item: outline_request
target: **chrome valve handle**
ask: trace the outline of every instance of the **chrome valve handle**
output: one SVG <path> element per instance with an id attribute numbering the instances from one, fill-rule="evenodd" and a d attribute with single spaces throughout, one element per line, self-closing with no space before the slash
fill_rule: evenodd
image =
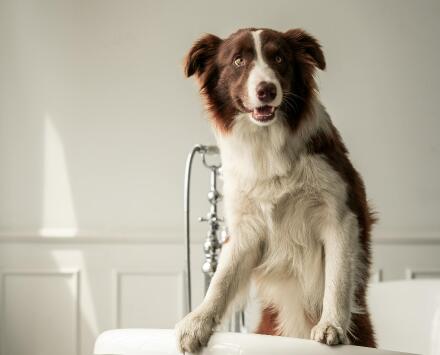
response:
<path id="1" fill-rule="evenodd" d="M 208 164 L 206 160 L 205 154 L 202 153 L 203 164 L 210 170 L 210 190 L 207 195 L 208 200 L 210 204 L 210 209 L 206 217 L 199 218 L 199 222 L 207 222 L 209 227 L 206 239 L 204 245 L 204 249 L 205 261 L 202 267 L 202 270 L 205 275 L 205 293 L 206 293 L 213 275 L 217 269 L 218 261 L 222 245 L 219 234 L 223 220 L 218 215 L 218 203 L 221 201 L 222 197 L 221 193 L 217 190 L 217 181 L 219 170 L 221 166 L 220 164 Z"/>

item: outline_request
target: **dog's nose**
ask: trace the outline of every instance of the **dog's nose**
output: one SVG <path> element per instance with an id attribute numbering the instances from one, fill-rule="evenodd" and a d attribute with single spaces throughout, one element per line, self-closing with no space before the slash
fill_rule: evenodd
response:
<path id="1" fill-rule="evenodd" d="M 271 102 L 275 99 L 277 92 L 276 86 L 272 83 L 264 82 L 259 83 L 256 89 L 257 97 L 259 100 L 265 103 Z"/>

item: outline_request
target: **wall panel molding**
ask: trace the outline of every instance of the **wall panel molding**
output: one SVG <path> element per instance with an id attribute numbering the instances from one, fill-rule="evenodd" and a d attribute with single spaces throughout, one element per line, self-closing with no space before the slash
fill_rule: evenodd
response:
<path id="1" fill-rule="evenodd" d="M 374 283 L 383 282 L 383 269 L 378 269 L 371 274 L 371 278 L 370 282 Z"/>
<path id="2" fill-rule="evenodd" d="M 179 309 L 180 317 L 183 317 L 184 313 L 185 298 L 184 281 L 184 272 L 181 270 L 165 271 L 143 270 L 145 269 L 131 270 L 124 270 L 114 269 L 112 273 L 113 283 L 113 311 L 112 309 L 113 317 L 113 328 L 121 328 L 121 311 L 122 313 L 121 298 L 122 293 L 121 282 L 125 276 L 134 276 L 157 277 L 174 277 L 178 287 L 178 293 L 176 297 L 179 304 Z"/>
<path id="3" fill-rule="evenodd" d="M 6 328 L 5 318 L 6 302 L 6 279 L 9 277 L 42 277 L 40 276 L 48 277 L 68 277 L 72 278 L 74 286 L 74 295 L 73 293 L 74 301 L 74 326 L 75 332 L 73 335 L 73 339 L 75 339 L 75 354 L 81 355 L 81 327 L 80 282 L 80 269 L 57 269 L 51 270 L 44 269 L 40 270 L 30 269 L 0 269 L 0 355 L 7 355 L 5 352 L 5 346 L 7 339 L 4 338 L 4 332 Z"/>
<path id="4" fill-rule="evenodd" d="M 440 278 L 440 269 L 417 269 L 407 268 L 405 272 L 406 279 L 410 280 L 431 278 Z"/>
<path id="5" fill-rule="evenodd" d="M 13 230 L 9 231 L 4 230 L 0 230 L 0 243 L 26 243 L 59 244 L 97 244 L 101 243 L 154 244 L 181 244 L 183 229 L 179 227 L 171 227 L 166 228 L 156 228 L 134 231 L 107 231 L 77 230 L 73 232 L 71 229 L 59 229 L 51 231 L 28 230 L 26 231 Z M 440 245 L 440 230 L 421 231 L 415 230 L 407 232 L 396 231 L 380 232 L 374 233 L 375 237 L 372 238 L 372 245 Z M 203 238 L 192 239 L 195 244 L 203 243 Z"/>
<path id="6" fill-rule="evenodd" d="M 57 230 L 56 233 L 50 233 L 38 231 L 0 231 L 0 243 L 16 243 L 49 244 L 111 244 L 115 243 L 138 244 L 143 244 L 147 243 L 156 244 L 174 244 L 182 242 L 182 228 L 171 229 L 167 228 L 161 229 L 157 229 L 153 228 L 135 232 L 131 231 L 119 231 L 111 232 L 79 230 L 72 233 L 71 229 L 61 230 Z"/>

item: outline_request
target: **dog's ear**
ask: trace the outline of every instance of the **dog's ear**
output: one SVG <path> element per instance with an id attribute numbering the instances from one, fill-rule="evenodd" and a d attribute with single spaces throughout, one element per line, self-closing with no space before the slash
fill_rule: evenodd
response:
<path id="1" fill-rule="evenodd" d="M 199 76 L 204 72 L 208 64 L 213 60 L 222 41 L 219 37 L 211 34 L 207 34 L 201 38 L 196 42 L 194 44 L 187 55 L 185 61 L 185 66 L 184 70 L 187 77 L 189 77 L 195 74 Z"/>
<path id="2" fill-rule="evenodd" d="M 287 39 L 294 49 L 303 53 L 311 59 L 316 67 L 324 71 L 326 64 L 323 52 L 319 43 L 315 38 L 303 30 L 301 29 L 293 29 L 288 31 L 284 34 Z"/>

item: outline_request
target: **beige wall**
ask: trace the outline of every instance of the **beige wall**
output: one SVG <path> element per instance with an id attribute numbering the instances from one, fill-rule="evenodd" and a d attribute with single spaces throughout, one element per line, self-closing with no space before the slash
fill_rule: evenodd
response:
<path id="1" fill-rule="evenodd" d="M 225 36 L 239 27 L 262 26 L 285 30 L 294 27 L 303 27 L 319 38 L 323 44 L 328 63 L 328 71 L 319 75 L 322 98 L 350 149 L 353 161 L 364 176 L 370 197 L 380 214 L 380 224 L 376 230 L 378 237 L 439 237 L 440 169 L 439 163 L 440 95 L 439 1 L 433 1 L 155 1 L 30 1 L 0 0 L 0 234 L 4 236 L 35 235 L 44 228 L 43 234 L 66 235 L 128 235 L 168 239 L 178 238 L 182 225 L 182 192 L 185 155 L 193 144 L 213 142 L 194 83 L 184 79 L 181 69 L 182 58 L 194 40 L 206 31 Z M 204 198 L 208 183 L 202 170 L 198 169 L 195 182 L 195 214 L 204 213 L 207 207 Z"/>

